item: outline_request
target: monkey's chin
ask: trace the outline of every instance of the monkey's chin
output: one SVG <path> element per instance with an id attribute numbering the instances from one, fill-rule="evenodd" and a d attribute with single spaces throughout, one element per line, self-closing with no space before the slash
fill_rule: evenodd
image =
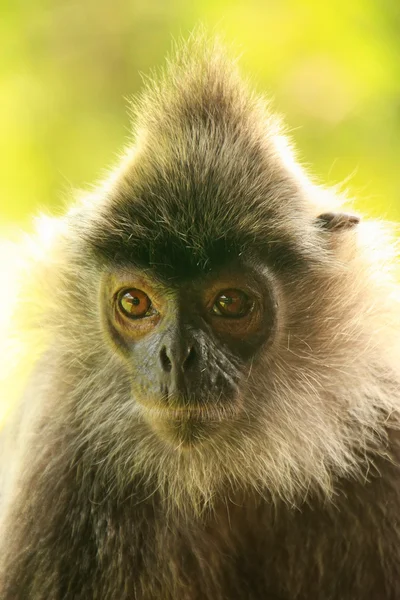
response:
<path id="1" fill-rule="evenodd" d="M 225 426 L 229 420 L 226 414 L 222 415 L 218 411 L 212 412 L 199 409 L 185 409 L 177 410 L 143 407 L 143 416 L 153 431 L 163 440 L 180 448 L 189 448 L 206 442 L 218 431 Z"/>
<path id="2" fill-rule="evenodd" d="M 152 429 L 164 440 L 178 447 L 188 449 L 193 446 L 205 443 L 212 437 L 214 433 L 222 427 L 222 423 L 213 423 L 190 419 L 170 420 L 158 420 L 152 419 L 151 424 Z"/>

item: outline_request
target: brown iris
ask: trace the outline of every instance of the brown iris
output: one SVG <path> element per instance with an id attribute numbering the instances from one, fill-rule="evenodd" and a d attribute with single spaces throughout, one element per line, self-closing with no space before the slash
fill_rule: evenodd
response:
<path id="1" fill-rule="evenodd" d="M 235 289 L 228 289 L 221 292 L 216 299 L 212 309 L 213 313 L 220 316 L 228 318 L 240 318 L 246 316 L 251 310 L 253 306 L 253 302 L 243 291 Z"/>
<path id="2" fill-rule="evenodd" d="M 118 307 L 123 314 L 128 317 L 134 319 L 142 318 L 148 315 L 152 305 L 149 297 L 142 291 L 135 288 L 122 291 L 118 298 Z"/>

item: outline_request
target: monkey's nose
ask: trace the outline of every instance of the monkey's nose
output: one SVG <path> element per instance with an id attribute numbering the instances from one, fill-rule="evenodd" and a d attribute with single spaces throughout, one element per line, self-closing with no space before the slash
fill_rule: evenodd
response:
<path id="1" fill-rule="evenodd" d="M 163 346 L 160 352 L 160 362 L 162 370 L 166 373 L 171 372 L 173 368 L 176 370 L 180 370 L 184 372 L 188 371 L 196 362 L 197 354 L 194 346 L 191 345 L 186 347 L 183 351 L 180 351 L 169 349 L 165 346 Z"/>
<path id="2" fill-rule="evenodd" d="M 165 372 L 170 372 L 172 368 L 172 364 L 167 352 L 165 345 L 161 350 L 160 353 L 160 361 L 162 369 Z"/>
<path id="3" fill-rule="evenodd" d="M 191 346 L 187 348 L 186 349 L 186 354 L 183 360 L 181 367 L 184 372 L 188 371 L 191 367 L 195 365 L 197 356 L 196 355 L 195 347 Z"/>

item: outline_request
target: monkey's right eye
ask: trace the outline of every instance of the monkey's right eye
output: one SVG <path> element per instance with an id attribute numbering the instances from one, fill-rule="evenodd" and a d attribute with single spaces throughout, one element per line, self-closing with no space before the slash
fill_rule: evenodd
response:
<path id="1" fill-rule="evenodd" d="M 149 297 L 143 291 L 133 288 L 132 289 L 124 290 L 118 295 L 117 302 L 120 312 L 124 315 L 132 319 L 138 319 L 143 318 L 151 314 L 152 303 Z"/>

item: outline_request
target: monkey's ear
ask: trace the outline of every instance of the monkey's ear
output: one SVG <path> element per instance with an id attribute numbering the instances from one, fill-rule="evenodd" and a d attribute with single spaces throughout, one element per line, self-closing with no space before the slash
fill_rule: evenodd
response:
<path id="1" fill-rule="evenodd" d="M 327 212 L 329 213 L 324 213 L 318 216 L 315 220 L 316 225 L 323 230 L 330 231 L 339 231 L 352 229 L 354 227 L 360 222 L 360 217 L 351 214 L 345 213 L 339 213 Z"/>

